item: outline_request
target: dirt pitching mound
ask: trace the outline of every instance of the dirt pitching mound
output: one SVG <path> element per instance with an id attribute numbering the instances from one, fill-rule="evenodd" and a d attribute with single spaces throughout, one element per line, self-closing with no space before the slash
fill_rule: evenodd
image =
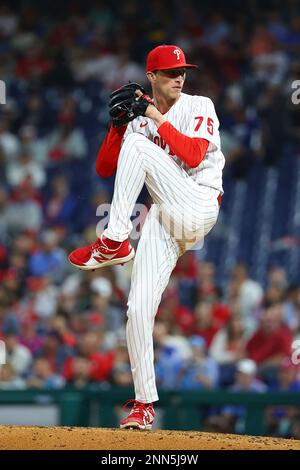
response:
<path id="1" fill-rule="evenodd" d="M 132 431 L 115 429 L 67 427 L 36 427 L 14 426 L 0 426 L 0 450 L 35 450 L 39 449 L 50 450 L 174 450 L 232 450 L 236 449 L 263 450 L 300 450 L 300 441 L 271 438 L 232 435 L 198 432 L 164 431 L 160 430 L 151 432 Z"/>

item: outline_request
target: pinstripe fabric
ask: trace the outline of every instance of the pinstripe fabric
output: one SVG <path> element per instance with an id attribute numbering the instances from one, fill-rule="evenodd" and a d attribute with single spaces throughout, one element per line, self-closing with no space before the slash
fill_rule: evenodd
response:
<path id="1" fill-rule="evenodd" d="M 169 281 L 170 276 L 180 255 L 185 251 L 185 244 L 171 236 L 160 222 L 160 209 L 158 205 L 153 205 L 146 219 L 138 246 L 134 262 L 131 281 L 131 288 L 128 301 L 127 342 L 135 390 L 135 396 L 138 401 L 146 403 L 153 402 L 158 400 L 155 377 L 154 364 L 153 341 L 152 337 L 154 320 L 163 293 Z M 204 224 L 206 235 L 216 222 L 217 215 L 214 200 L 205 201 L 204 217 L 208 217 Z"/>
<path id="2" fill-rule="evenodd" d="M 184 238 L 183 233 L 187 238 L 197 233 L 201 234 L 205 230 L 203 216 L 211 215 L 211 207 L 205 215 L 206 208 L 202 204 L 207 200 L 214 201 L 215 212 L 218 211 L 217 197 L 220 192 L 212 188 L 198 185 L 175 160 L 144 136 L 138 133 L 132 133 L 127 136 L 120 152 L 108 227 L 104 232 L 105 236 L 114 240 L 121 241 L 127 239 L 132 229 L 130 218 L 137 198 L 145 182 L 145 184 L 154 202 L 160 205 L 163 221 L 171 221 L 174 226 L 174 237 L 180 239 Z"/>
<path id="3" fill-rule="evenodd" d="M 159 222 L 158 206 L 153 205 L 146 219 L 134 262 L 131 283 L 131 288 L 128 301 L 127 341 L 135 389 L 136 400 L 146 403 L 158 400 L 156 388 L 154 368 L 153 342 L 152 335 L 155 315 L 163 292 L 169 280 L 170 275 L 177 261 L 179 253 L 179 248 Z"/>
<path id="4" fill-rule="evenodd" d="M 136 400 L 145 403 L 157 401 L 158 397 L 155 380 L 153 344 L 152 334 L 155 316 L 162 296 L 179 256 L 198 240 L 202 240 L 215 224 L 219 209 L 217 198 L 219 191 L 211 187 L 198 185 L 190 175 L 170 156 L 146 137 L 138 133 L 131 133 L 126 137 L 120 152 L 109 223 L 104 233 L 108 237 L 121 242 L 128 237 L 132 228 L 130 220 L 134 205 L 144 183 L 145 183 L 154 203 L 147 216 L 134 260 L 130 291 L 128 301 L 127 342 L 135 388 Z"/>

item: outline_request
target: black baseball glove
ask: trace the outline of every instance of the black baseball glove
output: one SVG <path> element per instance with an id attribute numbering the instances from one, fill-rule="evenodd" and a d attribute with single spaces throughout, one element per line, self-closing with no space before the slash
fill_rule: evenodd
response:
<path id="1" fill-rule="evenodd" d="M 149 104 L 153 104 L 153 101 L 142 86 L 136 83 L 131 83 L 121 87 L 110 94 L 109 113 L 112 119 L 112 125 L 117 128 L 122 126 L 133 120 L 138 116 L 144 116 L 147 108 Z M 144 94 L 138 98 L 135 92 L 139 90 Z"/>

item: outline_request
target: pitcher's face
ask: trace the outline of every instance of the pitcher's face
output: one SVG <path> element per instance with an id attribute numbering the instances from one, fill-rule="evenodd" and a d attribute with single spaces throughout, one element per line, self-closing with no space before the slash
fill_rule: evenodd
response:
<path id="1" fill-rule="evenodd" d="M 175 68 L 173 69 L 164 70 L 160 70 L 153 72 L 148 72 L 147 75 L 150 81 L 154 91 L 166 99 L 170 99 L 174 100 L 178 99 L 182 91 L 186 76 L 185 68 Z"/>

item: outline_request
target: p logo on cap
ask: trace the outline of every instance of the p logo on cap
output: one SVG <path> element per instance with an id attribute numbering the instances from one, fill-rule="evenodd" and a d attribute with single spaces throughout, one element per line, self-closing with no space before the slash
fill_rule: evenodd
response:
<path id="1" fill-rule="evenodd" d="M 178 49 L 174 49 L 173 53 L 177 55 L 177 60 L 180 60 L 180 55 L 181 51 Z"/>

